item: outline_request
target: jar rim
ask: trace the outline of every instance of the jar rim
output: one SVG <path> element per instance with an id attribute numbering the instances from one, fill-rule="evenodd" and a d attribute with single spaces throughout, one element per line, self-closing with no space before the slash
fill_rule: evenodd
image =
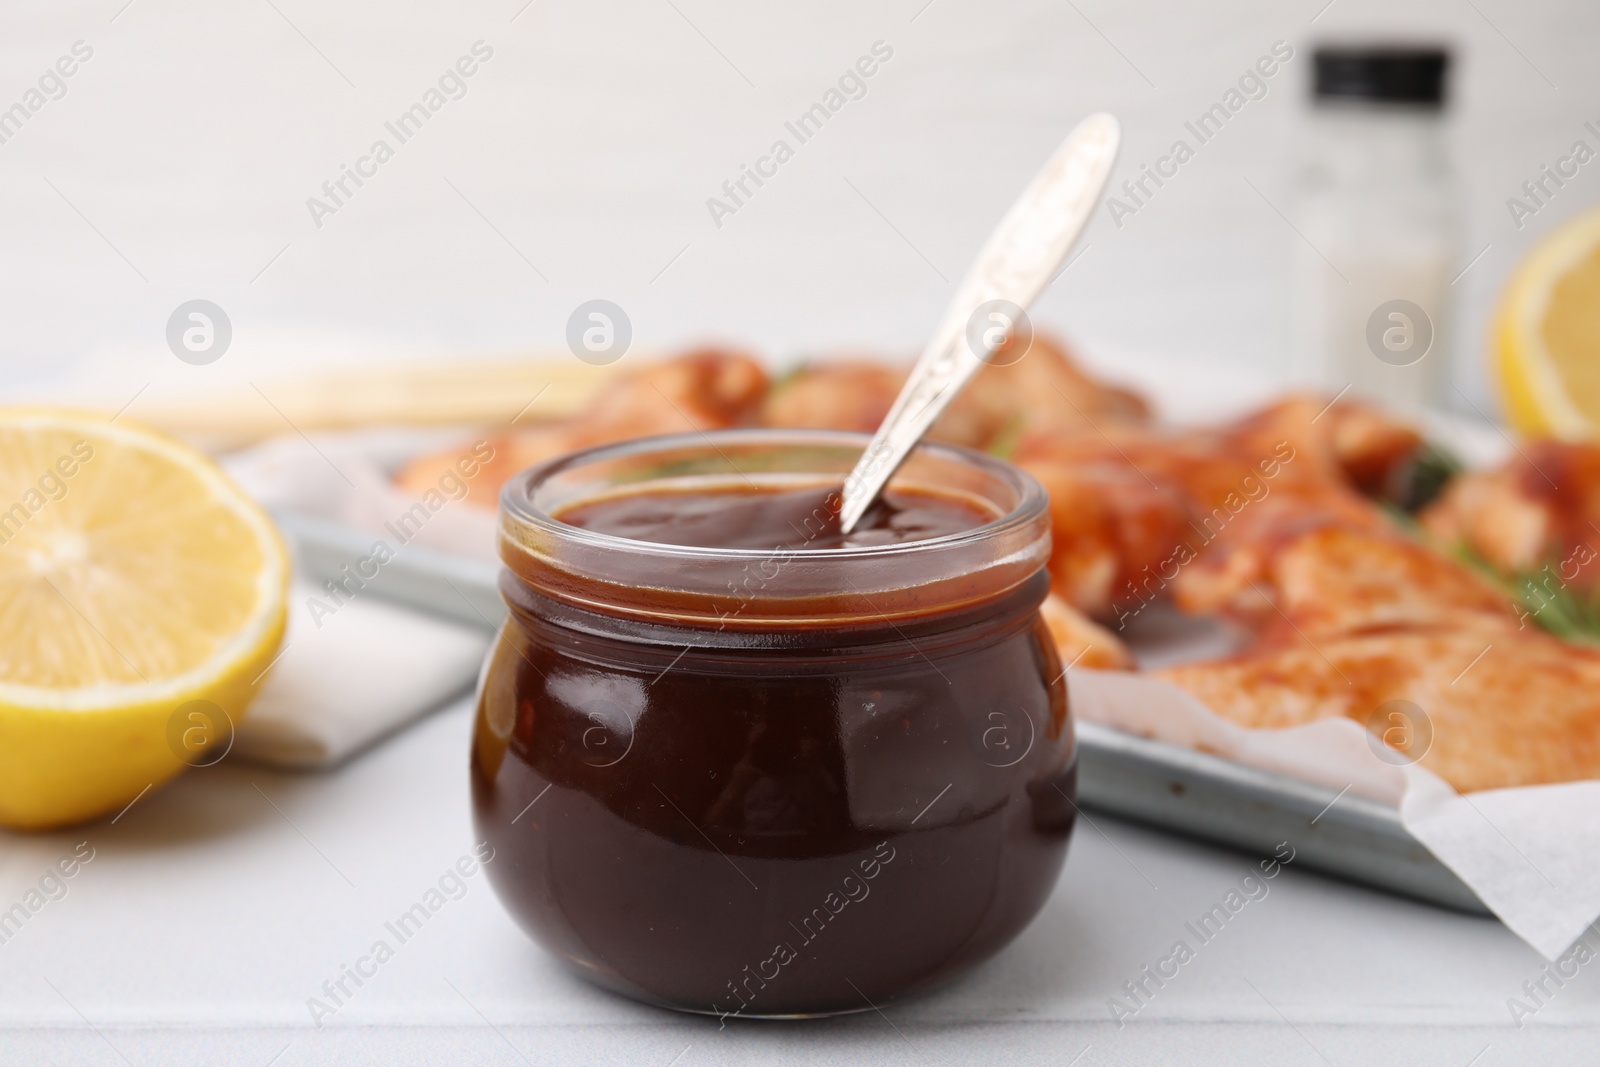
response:
<path id="1" fill-rule="evenodd" d="M 740 548 L 711 548 L 648 542 L 567 524 L 535 505 L 531 491 L 559 472 L 607 460 L 636 457 L 670 449 L 724 441 L 729 444 L 858 445 L 863 452 L 872 438 L 868 434 L 838 430 L 753 428 L 651 436 L 580 449 L 527 468 L 509 480 L 501 490 L 502 530 L 513 523 L 541 529 L 567 538 L 617 550 L 633 550 L 641 546 L 670 555 L 692 558 L 760 559 L 773 555 L 772 549 Z M 1038 517 L 1048 506 L 1047 493 L 1034 476 L 1002 459 L 961 446 L 924 441 L 916 451 L 951 456 L 1011 482 L 1019 495 L 1017 505 L 997 518 L 965 530 L 910 542 L 800 550 L 810 557 L 838 559 L 876 558 L 989 538 L 1004 529 L 1022 525 Z"/>
<path id="2" fill-rule="evenodd" d="M 1011 589 L 1042 568 L 1049 554 L 1050 525 L 1046 490 L 1033 476 L 1004 460 L 960 446 L 923 442 L 891 482 L 891 486 L 923 486 L 949 495 L 963 492 L 999 515 L 969 529 L 916 541 L 813 549 L 710 548 L 649 542 L 568 524 L 555 517 L 561 510 L 611 493 L 574 491 L 568 499 L 540 500 L 564 480 L 581 485 L 584 472 L 622 469 L 679 456 L 695 457 L 724 478 L 742 476 L 780 484 L 784 476 L 809 478 L 808 485 L 844 475 L 870 442 L 869 435 L 845 431 L 798 429 L 736 429 L 648 437 L 583 449 L 530 467 L 509 480 L 501 491 L 501 559 L 520 579 L 562 599 L 626 613 L 656 614 L 643 606 L 645 587 L 674 598 L 674 616 L 729 616 L 711 601 L 728 599 L 731 579 L 781 561 L 782 581 L 764 580 L 749 598 L 737 595 L 743 613 L 754 599 L 762 603 L 739 620 L 747 624 L 867 613 L 880 617 L 928 613 L 930 600 L 971 600 Z M 742 466 L 736 457 L 818 457 L 815 471 Z M 617 482 L 612 491 L 626 494 L 628 485 L 670 484 L 684 474 L 654 476 L 648 466 L 636 479 Z M 928 475 L 940 472 L 986 490 L 939 482 Z M 846 590 L 866 598 L 847 610 L 837 603 Z M 602 594 L 591 588 L 576 589 L 576 583 L 611 584 Z M 915 588 L 926 592 L 917 597 L 892 596 Z M 886 595 L 896 602 L 883 606 L 872 598 Z M 823 469 L 823 454 L 840 470 Z"/>

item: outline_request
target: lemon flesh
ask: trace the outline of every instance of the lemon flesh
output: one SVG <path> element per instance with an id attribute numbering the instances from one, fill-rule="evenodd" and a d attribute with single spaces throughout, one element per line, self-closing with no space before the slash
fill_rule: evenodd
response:
<path id="1" fill-rule="evenodd" d="M 1496 323 L 1496 362 L 1509 420 L 1522 434 L 1577 440 L 1600 438 L 1600 209 L 1572 218 L 1540 241 L 1520 263 L 1510 279 Z"/>
<path id="2" fill-rule="evenodd" d="M 153 431 L 92 414 L 46 409 L 0 408 L 0 824 L 27 829 L 59 825 L 114 812 L 195 761 L 206 744 L 232 737 L 225 724 L 240 721 L 282 641 L 289 567 L 286 552 L 268 517 L 211 460 L 190 447 Z M 189 728 L 184 706 L 214 708 L 200 732 Z"/>

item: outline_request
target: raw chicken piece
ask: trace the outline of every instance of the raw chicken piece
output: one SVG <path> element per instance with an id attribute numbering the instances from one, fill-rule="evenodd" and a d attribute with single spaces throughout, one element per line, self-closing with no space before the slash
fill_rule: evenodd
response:
<path id="1" fill-rule="evenodd" d="M 1531 625 L 1501 591 L 1468 568 L 1393 526 L 1352 524 L 1335 510 L 1296 510 L 1279 502 L 1227 531 L 1228 553 L 1204 559 L 1177 582 L 1177 603 L 1188 610 L 1219 610 L 1257 629 L 1253 647 L 1223 660 L 1182 665 L 1158 672 L 1231 721 L 1249 728 L 1281 728 L 1330 717 L 1345 717 L 1387 734 L 1389 721 L 1381 709 L 1388 701 L 1405 700 L 1422 710 L 1432 731 L 1407 732 L 1413 756 L 1462 791 L 1600 777 L 1600 653 L 1563 642 Z M 1204 577 L 1199 597 L 1190 581 Z"/>
<path id="2" fill-rule="evenodd" d="M 571 420 L 491 436 L 488 440 L 495 456 L 470 483 L 466 500 L 481 507 L 496 507 L 500 487 L 516 472 L 574 450 L 644 436 L 726 428 L 749 423 L 767 390 L 768 378 L 762 366 L 749 355 L 712 349 L 703 349 L 639 369 L 612 384 L 597 397 L 587 412 Z M 419 493 L 430 486 L 468 450 L 465 446 L 413 459 L 394 479 L 401 490 Z"/>
<path id="3" fill-rule="evenodd" d="M 1525 443 L 1518 455 L 1499 468 L 1457 476 L 1437 503 L 1422 516 L 1423 526 L 1446 543 L 1465 546 L 1508 577 L 1524 576 L 1548 566 L 1556 583 L 1588 592 L 1600 587 L 1600 550 L 1600 445 L 1543 440 Z"/>
<path id="4" fill-rule="evenodd" d="M 1145 423 L 1150 415 L 1148 404 L 1138 394 L 1100 380 L 1086 373 L 1064 345 L 1042 334 L 1035 334 L 1024 356 L 1009 364 L 1012 341 L 996 353 L 990 365 L 979 372 L 930 431 L 930 439 L 988 449 L 1004 436 L 1018 437 L 1025 432 Z"/>
<path id="5" fill-rule="evenodd" d="M 1185 689 L 1227 719 L 1247 728 L 1284 728 L 1324 718 L 1344 717 L 1388 734 L 1391 721 L 1381 709 L 1387 701 L 1404 699 L 1422 710 L 1432 731 L 1410 724 L 1408 746 L 1413 757 L 1431 731 L 1431 744 L 1419 762 L 1462 792 L 1600 778 L 1600 656 L 1533 629 L 1520 631 L 1474 618 L 1449 626 L 1330 636 L 1249 652 L 1233 659 L 1171 667 L 1157 674 Z"/>
<path id="6" fill-rule="evenodd" d="M 1117 424 L 1147 420 L 1147 404 L 1133 392 L 1096 380 L 1081 370 L 1061 344 L 1037 335 L 1024 357 L 1006 366 L 1005 348 L 992 365 L 981 369 L 929 433 L 930 439 L 982 449 L 992 448 L 1002 437 L 1017 437 L 1029 429 L 1086 427 L 1093 423 Z M 875 431 L 889 411 L 906 377 L 907 369 L 859 359 L 818 361 L 776 385 L 762 409 L 762 423 L 769 426 L 843 429 L 869 433 Z"/>
<path id="7" fill-rule="evenodd" d="M 1049 566 L 1053 591 L 1078 610 L 1099 617 L 1111 617 L 1115 601 L 1128 598 L 1146 572 L 1155 572 L 1187 537 L 1190 507 L 1181 490 L 1172 484 L 1158 485 L 1097 436 L 1083 433 L 1026 439 L 1013 458 L 1016 463 L 1035 476 L 1049 493 L 1052 524 L 1052 553 Z"/>
<path id="8" fill-rule="evenodd" d="M 1389 526 L 1354 527 L 1333 516 L 1300 514 L 1290 505 L 1263 512 L 1228 533 L 1230 556 L 1222 566 L 1206 571 L 1204 559 L 1193 573 L 1205 580 L 1192 587 L 1187 573 L 1176 584 L 1176 604 L 1191 613 L 1223 614 L 1256 630 L 1266 644 L 1298 637 L 1316 640 L 1322 635 L 1367 634 L 1489 621 L 1514 631 L 1524 624 L 1505 594 L 1461 564 Z"/>
<path id="9" fill-rule="evenodd" d="M 576 435 L 586 445 L 651 435 L 726 428 L 753 423 L 770 381 L 761 363 L 746 353 L 708 348 L 646 366 L 617 381 L 597 398 L 589 412 L 575 420 Z"/>
<path id="10" fill-rule="evenodd" d="M 1360 403 L 1341 401 L 1328 410 L 1324 417 L 1329 418 L 1328 440 L 1333 458 L 1350 484 L 1365 496 L 1398 498 L 1398 476 L 1412 462 L 1424 444 L 1422 436 L 1413 428 L 1396 421 L 1380 410 Z"/>
<path id="11" fill-rule="evenodd" d="M 890 409 L 906 376 L 906 369 L 868 360 L 851 358 L 814 363 L 775 383 L 762 405 L 760 422 L 768 427 L 830 429 L 870 433 L 876 430 Z"/>
<path id="12" fill-rule="evenodd" d="M 550 424 L 515 432 L 488 436 L 485 441 L 492 450 L 491 458 L 482 463 L 474 477 L 465 480 L 469 490 L 462 500 L 471 505 L 491 509 L 497 506 L 500 489 L 517 472 L 565 453 L 575 447 L 570 429 L 565 424 Z M 394 483 L 401 492 L 419 498 L 438 485 L 447 472 L 473 469 L 470 464 L 463 466 L 457 463 L 472 456 L 472 445 L 462 445 L 453 449 L 412 458 L 395 476 Z"/>
<path id="13" fill-rule="evenodd" d="M 1018 445 L 1012 459 L 1041 480 L 1051 494 L 1054 544 L 1051 566 L 1055 591 L 1081 610 L 1098 617 L 1121 616 L 1168 592 L 1181 575 L 1195 589 L 1192 610 L 1219 611 L 1238 590 L 1237 577 L 1256 573 L 1253 540 L 1226 536 L 1229 530 L 1284 510 L 1360 528 L 1386 526 L 1384 516 L 1356 491 L 1357 478 L 1384 480 L 1408 460 L 1420 442 L 1415 433 L 1362 406 L 1296 396 L 1224 427 L 1193 430 L 1165 430 L 1125 423 L 1029 434 Z M 1227 578 L 1217 592 L 1206 594 L 1203 587 Z"/>
<path id="14" fill-rule="evenodd" d="M 1087 668 L 1111 670 L 1130 670 L 1134 668 L 1133 657 L 1125 645 L 1113 634 L 1077 611 L 1053 593 L 1041 604 L 1040 613 L 1056 645 L 1064 670 L 1079 666 Z"/>

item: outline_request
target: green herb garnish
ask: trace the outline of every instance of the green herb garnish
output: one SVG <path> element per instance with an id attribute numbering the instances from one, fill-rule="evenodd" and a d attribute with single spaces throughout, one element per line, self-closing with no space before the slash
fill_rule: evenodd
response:
<path id="1" fill-rule="evenodd" d="M 1015 452 L 1027 430 L 1027 420 L 1022 414 L 1012 416 L 1001 428 L 989 443 L 985 451 L 989 454 L 1001 459 L 1010 459 Z"/>
<path id="2" fill-rule="evenodd" d="M 1574 643 L 1600 645 L 1600 590 L 1584 591 L 1561 579 L 1554 569 L 1556 561 L 1552 560 L 1539 570 L 1507 575 L 1468 547 L 1458 544 L 1451 549 L 1454 557 L 1504 590 L 1512 603 L 1525 613 L 1524 621 L 1529 621 L 1555 636 Z"/>
<path id="3" fill-rule="evenodd" d="M 1452 452 L 1433 442 L 1424 442 L 1402 468 L 1398 475 L 1397 482 L 1389 494 L 1394 503 L 1405 512 L 1416 513 L 1437 499 L 1451 480 L 1465 469 L 1465 464 Z"/>

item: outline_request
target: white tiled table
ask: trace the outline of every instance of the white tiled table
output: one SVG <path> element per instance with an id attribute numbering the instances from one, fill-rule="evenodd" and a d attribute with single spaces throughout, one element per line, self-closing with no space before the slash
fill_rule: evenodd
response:
<path id="1" fill-rule="evenodd" d="M 228 764 L 196 772 L 140 801 L 115 823 L 44 836 L 0 835 L 0 906 L 9 906 L 60 857 L 87 839 L 96 857 L 0 951 L 0 1064 L 198 1064 L 625 1063 L 633 1067 L 766 1063 L 848 1064 L 1107 1063 L 1441 1064 L 1594 1063 L 1600 1034 L 1600 983 L 1585 971 L 1518 1033 L 1505 1004 L 1541 967 L 1537 956 L 1497 924 L 1403 901 L 1288 868 L 1124 1028 L 1112 1023 L 1106 1000 L 1157 958 L 1245 872 L 1250 859 L 1099 818 L 1078 828 L 1059 890 L 1020 942 L 965 980 L 937 994 L 832 1022 L 729 1025 L 640 1007 L 571 979 L 515 928 L 479 873 L 318 1031 L 305 1003 L 360 954 L 471 845 L 465 769 L 469 711 L 464 700 L 331 776 L 286 776 Z"/>

